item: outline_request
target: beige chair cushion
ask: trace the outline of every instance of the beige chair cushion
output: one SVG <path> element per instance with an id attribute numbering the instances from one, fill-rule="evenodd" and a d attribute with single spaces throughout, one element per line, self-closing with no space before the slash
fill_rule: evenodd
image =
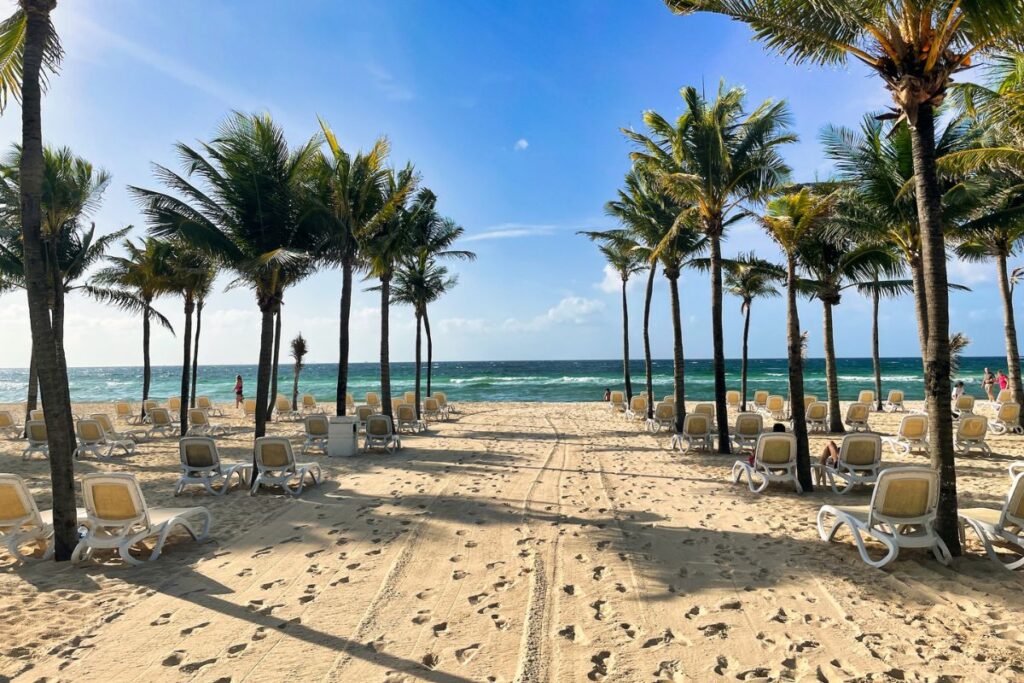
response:
<path id="1" fill-rule="evenodd" d="M 851 465 L 869 465 L 875 463 L 876 451 L 876 443 L 870 440 L 864 439 L 858 439 L 850 442 L 846 451 L 846 461 Z"/>
<path id="2" fill-rule="evenodd" d="M 888 517 L 897 518 L 913 518 L 922 516 L 928 512 L 928 506 L 930 490 L 930 481 L 925 479 L 902 479 L 889 482 L 885 497 L 878 512 Z"/>
<path id="3" fill-rule="evenodd" d="M 762 450 L 761 459 L 763 463 L 771 465 L 788 463 L 792 459 L 791 444 L 788 440 L 770 440 L 765 442 Z"/>
<path id="4" fill-rule="evenodd" d="M 120 484 L 98 482 L 91 487 L 96 516 L 104 520 L 125 520 L 134 518 L 139 516 L 139 512 L 136 507 L 128 487 Z"/>
<path id="5" fill-rule="evenodd" d="M 11 520 L 20 519 L 28 516 L 29 512 L 19 494 L 19 487 L 13 484 L 8 483 L 0 484 L 0 520 Z"/>
<path id="6" fill-rule="evenodd" d="M 185 447 L 185 454 L 187 463 L 192 467 L 201 468 L 210 467 L 215 464 L 211 449 L 208 445 L 197 443 L 188 443 Z"/>
<path id="7" fill-rule="evenodd" d="M 261 459 L 266 466 L 273 468 L 287 467 L 290 463 L 285 446 L 279 443 L 266 443 L 261 446 Z"/>

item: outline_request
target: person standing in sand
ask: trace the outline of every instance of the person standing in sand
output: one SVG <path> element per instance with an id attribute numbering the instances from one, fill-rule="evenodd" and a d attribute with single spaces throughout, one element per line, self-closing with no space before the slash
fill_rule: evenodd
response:
<path id="1" fill-rule="evenodd" d="M 995 378 L 988 367 L 984 368 L 982 387 L 986 393 L 989 401 L 994 401 L 993 388 L 995 382 Z"/>
<path id="2" fill-rule="evenodd" d="M 243 381 L 242 377 L 239 373 L 236 377 L 234 389 L 236 400 L 236 409 L 243 404 L 244 400 L 243 389 Z"/>
<path id="3" fill-rule="evenodd" d="M 999 370 L 997 374 L 996 380 L 998 384 L 1000 391 L 1006 390 L 1008 387 L 1008 377 L 1003 371 Z"/>

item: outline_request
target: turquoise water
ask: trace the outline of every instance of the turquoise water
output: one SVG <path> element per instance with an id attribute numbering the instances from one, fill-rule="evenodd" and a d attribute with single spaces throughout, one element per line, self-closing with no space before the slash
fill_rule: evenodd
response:
<path id="1" fill-rule="evenodd" d="M 439 362 L 434 365 L 433 386 L 457 401 L 544 401 L 559 402 L 601 400 L 605 387 L 621 387 L 621 361 L 589 361 L 531 361 Z M 77 402 L 123 400 L 138 400 L 141 395 L 141 367 L 98 367 L 69 369 L 72 400 Z M 198 393 L 219 401 L 232 401 L 235 374 L 243 375 L 247 398 L 255 393 L 256 365 L 202 366 L 199 371 Z M 905 390 L 908 400 L 923 398 L 920 358 L 892 358 L 882 360 L 883 390 L 898 388 Z M 788 379 L 786 359 L 758 359 L 749 361 L 749 392 L 762 388 L 785 396 Z M 859 390 L 874 388 L 871 359 L 838 359 L 838 369 L 841 399 L 853 400 Z M 300 391 L 314 394 L 318 400 L 334 401 L 337 369 L 335 364 L 314 364 L 306 366 L 301 375 Z M 686 392 L 689 399 L 705 400 L 713 397 L 713 379 L 710 360 L 694 360 L 686 362 Z M 1005 370 L 1005 358 L 964 358 L 960 374 L 970 394 L 981 397 L 980 379 L 983 367 Z M 379 365 L 364 363 L 351 365 L 349 391 L 360 398 L 368 391 L 379 391 Z M 0 369 L 0 402 L 23 401 L 26 393 L 27 369 Z M 180 367 L 163 366 L 153 368 L 151 397 L 161 399 L 180 393 Z M 823 359 L 806 360 L 805 391 L 823 398 L 826 394 Z M 653 363 L 654 387 L 657 397 L 670 394 L 672 384 L 672 360 L 658 360 Z M 393 392 L 413 389 L 414 363 L 393 363 L 391 367 Z M 739 360 L 727 361 L 728 387 L 739 389 Z M 643 361 L 633 363 L 634 392 L 642 390 L 644 379 Z M 282 366 L 279 388 L 283 394 L 291 391 L 292 369 Z"/>

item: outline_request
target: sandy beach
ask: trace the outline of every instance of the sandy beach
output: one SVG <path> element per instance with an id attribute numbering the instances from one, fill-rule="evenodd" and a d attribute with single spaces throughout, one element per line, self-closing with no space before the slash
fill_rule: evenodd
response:
<path id="1" fill-rule="evenodd" d="M 867 503 L 869 488 L 842 497 L 822 488 L 804 496 L 778 485 L 759 496 L 728 480 L 733 456 L 671 452 L 666 434 L 651 435 L 598 404 L 463 404 L 451 421 L 432 424 L 427 435 L 405 437 L 401 452 L 332 459 L 310 453 L 325 469 L 325 483 L 295 499 L 273 494 L 172 495 L 178 472 L 176 439 L 159 439 L 141 444 L 136 455 L 111 463 L 87 459 L 76 464 L 76 472 L 114 471 L 135 473 L 151 506 L 205 505 L 213 514 L 212 540 L 198 545 L 184 536 L 171 538 L 161 559 L 141 568 L 125 567 L 117 558 L 80 567 L 41 561 L 18 566 L 0 557 L 0 680 L 37 681 L 264 681 L 294 678 L 354 682 L 816 680 L 1010 681 L 1024 678 L 1024 575 L 995 566 L 970 536 L 965 555 L 947 569 L 925 551 L 907 551 L 883 571 L 864 566 L 848 537 L 831 546 L 819 540 L 813 520 L 823 502 Z M 993 455 L 959 458 L 960 505 L 999 505 L 1008 489 L 1007 464 L 1024 456 L 1024 436 L 990 436 Z M 20 460 L 21 441 L 0 441 L 4 470 L 25 476 L 42 509 L 49 507 L 48 464 Z M 247 460 L 253 438 L 233 409 L 227 411 L 238 433 L 218 439 L 224 461 Z M 870 424 L 879 433 L 894 434 L 901 416 L 875 413 Z M 301 423 L 279 422 L 269 429 L 301 443 Z M 886 447 L 885 464 L 926 464 L 924 455 L 897 457 Z M 80 405 L 77 412 L 112 411 L 110 406 Z M 810 442 L 816 455 L 828 437 L 814 435 Z"/>

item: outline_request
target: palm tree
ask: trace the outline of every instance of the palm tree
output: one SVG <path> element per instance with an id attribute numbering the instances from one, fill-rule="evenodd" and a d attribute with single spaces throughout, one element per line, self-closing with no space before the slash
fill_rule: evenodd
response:
<path id="1" fill-rule="evenodd" d="M 396 271 L 391 291 L 391 303 L 409 305 L 413 307 L 416 323 L 415 356 L 415 406 L 417 419 L 420 415 L 420 399 L 422 364 L 422 341 L 421 334 L 428 304 L 434 301 L 457 284 L 457 277 L 450 276 L 446 267 L 438 265 L 433 258 L 424 259 L 413 257 L 403 261 Z"/>
<path id="2" fill-rule="evenodd" d="M 151 234 L 163 237 L 175 237 L 210 256 L 217 264 L 237 274 L 236 282 L 252 289 L 261 313 L 260 349 L 256 393 L 255 437 L 265 435 L 274 335 L 274 318 L 281 305 L 284 284 L 290 268 L 304 267 L 315 244 L 314 232 L 303 219 L 308 214 L 307 189 L 315 161 L 316 138 L 290 150 L 282 131 L 267 114 L 247 115 L 235 111 L 221 126 L 216 137 L 196 150 L 180 142 L 175 147 L 187 173 L 185 177 L 157 164 L 154 173 L 175 195 L 131 186 L 148 220 Z"/>
<path id="3" fill-rule="evenodd" d="M 425 189 L 419 193 L 420 209 L 417 213 L 417 218 L 412 225 L 412 238 L 411 251 L 419 262 L 418 266 L 422 271 L 431 259 L 442 260 L 475 260 L 476 255 L 473 251 L 451 249 L 455 243 L 464 233 L 464 229 L 453 220 L 442 216 L 436 209 L 436 195 Z M 432 395 L 432 368 L 433 348 L 427 303 L 431 303 L 456 284 L 453 280 L 450 286 L 442 287 L 435 297 L 424 303 L 422 315 L 427 341 L 427 356 L 426 389 L 428 396 Z M 442 279 L 432 283 L 436 286 L 442 286 Z"/>
<path id="4" fill-rule="evenodd" d="M 796 136 L 787 132 L 791 117 L 784 102 L 765 101 L 749 113 L 744 107 L 745 89 L 728 88 L 722 83 L 714 100 L 709 102 L 693 87 L 682 88 L 681 94 L 685 104 L 684 112 L 673 124 L 654 112 L 646 112 L 643 118 L 651 134 L 627 133 L 640 149 L 632 154 L 634 161 L 654 173 L 679 202 L 693 206 L 698 218 L 698 226 L 709 239 L 711 286 L 711 306 L 716 415 L 719 434 L 719 453 L 730 453 L 728 424 L 722 311 L 723 291 L 721 242 L 729 225 L 742 217 L 742 207 L 770 195 L 788 178 L 790 170 L 778 152 L 782 145 L 796 141 Z"/>
<path id="5" fill-rule="evenodd" d="M 875 392 L 875 409 L 879 411 L 883 410 L 883 395 L 879 342 L 879 313 L 881 297 L 896 297 L 913 291 L 913 282 L 909 280 L 880 280 L 877 270 L 869 282 L 858 283 L 857 288 L 859 293 L 870 297 L 872 301 L 872 358 Z"/>
<path id="6" fill-rule="evenodd" d="M 764 229 L 783 251 L 786 257 L 787 331 L 790 405 L 793 428 L 797 441 L 797 467 L 799 480 L 805 491 L 813 490 L 804 403 L 802 338 L 797 307 L 797 295 L 801 288 L 797 273 L 798 255 L 803 243 L 824 224 L 832 208 L 833 200 L 831 196 L 823 198 L 813 195 L 809 188 L 804 187 L 797 192 L 784 195 L 768 203 L 766 214 L 758 219 Z"/>
<path id="7" fill-rule="evenodd" d="M 598 247 L 600 251 L 621 281 L 621 297 L 623 332 L 623 376 L 627 403 L 631 401 L 633 393 L 630 372 L 629 329 L 627 290 L 628 281 L 631 276 L 643 271 L 646 267 L 646 260 L 637 248 L 639 245 L 631 240 L 616 239 L 615 233 L 592 232 L 580 232 L 592 240 L 601 242 Z"/>
<path id="8" fill-rule="evenodd" d="M 1024 4 L 1017 0 L 955 0 L 951 2 L 876 2 L 840 0 L 809 1 L 803 0 L 665 0 L 671 10 L 683 14 L 701 11 L 716 12 L 749 24 L 768 47 L 797 63 L 842 64 L 852 55 L 872 69 L 885 83 L 896 104 L 895 116 L 908 121 L 911 129 L 916 197 L 921 238 L 924 291 L 928 320 L 925 358 L 927 382 L 925 387 L 929 425 L 929 449 L 933 467 L 939 470 L 941 481 L 937 530 L 955 557 L 960 551 L 951 406 L 948 291 L 944 235 L 940 209 L 940 188 L 936 165 L 935 132 L 936 109 L 943 100 L 953 75 L 969 67 L 976 56 L 1000 51 L 1024 41 Z"/>
<path id="9" fill-rule="evenodd" d="M 971 339 L 959 331 L 950 335 L 949 343 L 951 351 L 951 371 L 953 375 L 958 375 L 961 364 L 961 359 L 963 352 L 971 344 Z"/>
<path id="10" fill-rule="evenodd" d="M 868 281 L 880 270 L 890 275 L 898 269 L 896 258 L 887 247 L 873 243 L 858 244 L 849 232 L 823 222 L 816 229 L 805 234 L 796 249 L 798 266 L 805 276 L 799 284 L 806 294 L 821 301 L 823 308 L 823 336 L 829 418 L 829 430 L 834 433 L 845 432 L 839 401 L 838 375 L 834 342 L 833 310 L 840 302 L 844 290 Z"/>
<path id="11" fill-rule="evenodd" d="M 741 370 L 741 411 L 746 411 L 748 365 L 748 342 L 752 304 L 755 299 L 779 296 L 779 292 L 774 283 L 784 277 L 782 270 L 776 265 L 756 256 L 753 252 L 739 254 L 735 259 L 723 262 L 725 273 L 724 283 L 726 292 L 741 299 L 741 312 L 744 317 Z"/>
<path id="12" fill-rule="evenodd" d="M 382 221 L 368 229 L 360 238 L 369 276 L 379 279 L 379 286 L 373 289 L 380 291 L 381 305 L 380 369 L 382 408 L 385 415 L 392 417 L 389 350 L 389 305 L 391 300 L 390 285 L 396 269 L 401 260 L 411 255 L 413 227 L 418 219 L 416 212 L 425 209 L 424 197 L 421 193 L 409 206 L 403 201 L 398 203 L 397 210 L 386 220 Z M 390 172 L 385 193 L 386 201 L 393 201 L 394 196 L 400 196 L 404 199 L 419 180 L 410 164 L 401 170 Z"/>
<path id="13" fill-rule="evenodd" d="M 282 269 L 279 280 L 282 296 L 278 309 L 274 317 L 273 347 L 271 373 L 271 383 L 268 398 L 267 412 L 268 418 L 273 414 L 278 393 L 279 367 L 282 327 L 283 292 L 307 277 L 314 272 L 315 258 L 302 258 Z"/>
<path id="14" fill-rule="evenodd" d="M 150 343 L 152 318 L 173 334 L 173 329 L 169 321 L 151 306 L 157 297 L 172 292 L 170 256 L 172 247 L 166 242 L 146 237 L 139 245 L 127 238 L 122 245 L 126 252 L 125 256 L 106 256 L 108 265 L 96 272 L 92 279 L 92 292 L 98 297 L 119 305 L 130 312 L 141 312 L 143 321 L 143 377 L 142 398 L 143 406 L 149 395 L 151 379 Z M 141 309 L 130 308 L 129 304 L 134 301 L 141 302 Z M 141 415 L 145 415 L 144 406 Z"/>
<path id="15" fill-rule="evenodd" d="M 301 332 L 290 342 L 291 352 L 291 356 L 293 360 L 293 380 L 292 403 L 292 411 L 298 410 L 298 397 L 299 377 L 301 372 L 304 367 L 304 358 L 308 351 L 307 343 Z"/>
<path id="16" fill-rule="evenodd" d="M 47 74 L 56 72 L 64 54 L 50 17 L 57 0 L 19 0 L 19 9 L 0 26 L 0 111 L 11 93 L 22 98 L 22 156 L 19 170 L 20 178 L 25 283 L 28 301 L 33 353 L 40 385 L 46 399 L 44 414 L 47 427 L 52 490 L 55 560 L 68 561 L 78 540 L 73 464 L 75 441 L 66 364 L 62 346 L 57 343 L 48 307 L 48 278 L 44 245 L 42 207 L 44 164 L 41 117 L 41 93 Z"/>
<path id="17" fill-rule="evenodd" d="M 189 405 L 194 408 L 196 404 L 199 348 L 202 325 L 202 315 L 206 301 L 211 293 L 217 272 L 216 268 L 212 261 L 207 261 L 207 266 L 196 285 L 194 292 L 196 301 L 195 313 L 196 319 L 192 360 L 191 385 L 189 397 Z"/>
<path id="18" fill-rule="evenodd" d="M 386 138 L 378 139 L 369 152 L 350 155 L 340 145 L 335 135 L 322 119 L 320 125 L 327 143 L 328 152 L 320 154 L 316 193 L 319 208 L 318 216 L 322 219 L 324 236 L 320 254 L 325 262 L 342 266 L 342 284 L 340 304 L 339 357 L 336 393 L 336 415 L 345 415 L 348 378 L 348 363 L 350 343 L 349 329 L 354 273 L 361 264 L 359 237 L 371 233 L 392 216 L 412 187 L 407 187 L 387 195 L 389 172 L 387 161 L 390 146 Z"/>
<path id="19" fill-rule="evenodd" d="M 168 287 L 182 297 L 184 306 L 183 360 L 181 375 L 179 422 L 182 436 L 187 435 L 188 425 L 189 393 L 192 379 L 191 374 L 194 362 L 192 347 L 192 318 L 201 293 L 210 289 L 212 265 L 207 256 L 185 244 L 172 244 L 168 260 L 170 272 L 168 279 Z"/>

